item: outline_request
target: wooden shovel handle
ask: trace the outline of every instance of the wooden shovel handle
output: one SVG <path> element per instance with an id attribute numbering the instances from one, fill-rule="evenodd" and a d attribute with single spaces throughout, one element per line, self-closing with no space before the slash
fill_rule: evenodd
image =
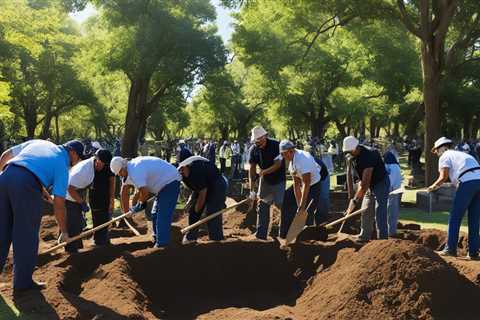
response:
<path id="1" fill-rule="evenodd" d="M 364 212 L 369 208 L 362 208 L 348 215 L 334 221 L 325 225 L 326 229 L 331 228 L 336 225 L 353 217 L 363 213 Z"/>
<path id="2" fill-rule="evenodd" d="M 184 234 L 197 227 L 211 220 L 227 211 L 235 208 L 246 202 L 251 201 L 249 198 L 247 198 L 233 205 L 223 209 L 204 218 L 200 220 L 193 224 L 186 227 L 181 230 L 181 233 Z"/>

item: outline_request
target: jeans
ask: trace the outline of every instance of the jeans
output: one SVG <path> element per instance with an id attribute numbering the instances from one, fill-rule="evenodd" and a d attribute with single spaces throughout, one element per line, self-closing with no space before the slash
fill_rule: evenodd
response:
<path id="1" fill-rule="evenodd" d="M 69 237 L 73 237 L 79 235 L 83 230 L 86 224 L 83 215 L 80 204 L 72 201 L 66 200 L 65 204 L 66 206 L 66 215 L 67 229 Z M 83 248 L 83 243 L 82 238 L 78 240 L 70 243 L 65 246 L 65 251 L 70 253 L 74 253 L 78 252 L 78 250 Z"/>
<path id="2" fill-rule="evenodd" d="M 207 196 L 204 208 L 198 213 L 195 212 L 195 204 L 191 206 L 189 213 L 189 226 L 200 220 L 203 211 L 205 210 L 207 216 L 226 208 L 225 204 L 227 187 L 226 181 L 222 176 L 218 178 L 213 187 L 207 189 Z M 223 228 L 222 215 L 220 215 L 207 222 L 209 235 L 210 240 L 219 241 L 224 239 Z M 187 240 L 196 240 L 198 236 L 198 228 L 196 228 L 187 233 Z M 194 191 L 193 198 L 197 202 L 198 193 Z"/>
<path id="3" fill-rule="evenodd" d="M 272 204 L 276 206 L 280 209 L 282 206 L 285 190 L 285 181 L 272 185 L 265 181 L 262 176 L 260 181 L 259 190 L 259 196 L 257 210 L 258 214 L 257 221 L 257 226 L 256 237 L 260 239 L 266 239 L 268 232 L 270 220 L 270 207 Z"/>
<path id="4" fill-rule="evenodd" d="M 454 198 L 453 207 L 450 213 L 448 228 L 448 239 L 446 248 L 449 252 L 456 253 L 461 222 L 466 210 L 468 209 L 468 232 L 469 254 L 472 256 L 478 255 L 479 245 L 479 234 L 480 212 L 480 180 L 472 180 L 460 184 Z"/>
<path id="5" fill-rule="evenodd" d="M 280 229 L 280 233 L 279 238 L 285 239 L 291 224 L 297 212 L 298 208 L 296 200 L 294 193 L 294 187 L 290 186 L 285 192 L 284 200 L 282 205 L 281 216 Z M 319 205 L 322 201 L 321 196 L 321 192 L 322 182 L 318 182 L 310 188 L 309 196 L 307 202 L 307 206 L 313 199 L 313 202 L 308 211 L 306 225 L 313 225 L 314 220 L 316 225 L 320 224 L 322 218 L 325 218 L 319 210 Z"/>
<path id="6" fill-rule="evenodd" d="M 400 208 L 400 203 L 402 195 L 403 194 L 396 194 L 392 195 L 389 195 L 388 202 L 387 211 L 388 209 L 388 235 L 391 236 L 395 236 L 397 233 L 397 227 Z"/>
<path id="7" fill-rule="evenodd" d="M 171 225 L 178 198 L 180 191 L 180 181 L 173 181 L 160 190 L 156 196 L 152 211 L 152 224 L 154 236 L 157 246 L 164 246 L 169 245 L 171 233 Z"/>
<path id="8" fill-rule="evenodd" d="M 42 214 L 41 210 L 42 206 L 42 198 L 41 185 L 35 176 L 25 168 L 9 165 L 5 171 L 0 174 L 0 273 L 2 272 L 8 255 L 11 244 L 13 243 L 13 258 L 14 288 L 19 289 L 30 288 L 33 284 L 32 275 L 37 262 L 39 235 L 39 231 Z"/>
<path id="9" fill-rule="evenodd" d="M 327 176 L 324 180 L 319 183 L 321 183 L 320 190 L 320 199 L 318 203 L 317 211 L 318 219 L 317 224 L 319 224 L 323 222 L 327 219 L 330 207 L 330 176 Z"/>
<path id="10" fill-rule="evenodd" d="M 372 186 L 365 196 L 361 207 L 369 208 L 361 215 L 361 229 L 360 238 L 366 240 L 370 240 L 373 229 L 374 220 L 376 223 L 378 234 L 378 239 L 388 239 L 387 207 L 390 187 L 389 177 L 385 176 L 383 180 Z M 375 210 L 373 210 L 373 205 L 375 202 Z"/>

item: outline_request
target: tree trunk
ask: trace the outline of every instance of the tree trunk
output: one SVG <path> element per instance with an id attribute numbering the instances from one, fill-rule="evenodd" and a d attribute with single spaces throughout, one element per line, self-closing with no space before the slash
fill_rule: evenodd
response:
<path id="1" fill-rule="evenodd" d="M 30 107 L 26 106 L 22 109 L 24 109 L 24 116 L 25 124 L 27 135 L 27 139 L 33 139 L 35 136 L 35 132 L 37 124 L 37 115 L 34 107 Z"/>
<path id="2" fill-rule="evenodd" d="M 370 134 L 370 138 L 374 138 L 376 133 L 376 120 L 375 116 L 371 116 L 370 119 L 370 128 L 369 130 Z"/>
<path id="3" fill-rule="evenodd" d="M 55 116 L 55 124 L 56 138 L 56 142 L 58 145 L 60 141 L 59 124 L 59 116 L 57 113 Z"/>
<path id="4" fill-rule="evenodd" d="M 143 124 L 146 118 L 145 113 L 147 105 L 147 98 L 149 81 L 146 79 L 138 79 L 132 81 L 129 94 L 128 106 L 125 123 L 125 129 L 121 147 L 121 153 L 123 157 L 136 157 L 138 149 L 138 140 L 142 124 Z"/>
<path id="5" fill-rule="evenodd" d="M 425 183 L 429 185 L 434 182 L 438 174 L 438 160 L 430 151 L 436 141 L 440 136 L 440 69 L 432 51 L 433 46 L 422 42 L 422 60 L 423 82 L 423 92 L 425 108 L 425 132 L 424 147 L 426 163 L 425 166 Z"/>
<path id="6" fill-rule="evenodd" d="M 53 114 L 49 112 L 45 115 L 45 117 L 43 121 L 42 130 L 40 136 L 41 139 L 45 139 L 50 138 L 50 131 L 51 121 L 53 117 Z"/>
<path id="7" fill-rule="evenodd" d="M 393 138 L 397 139 L 398 138 L 400 137 L 400 133 L 399 126 L 400 124 L 398 120 L 397 119 L 394 121 L 394 125 L 392 134 Z"/>
<path id="8" fill-rule="evenodd" d="M 470 114 L 466 114 L 464 115 L 463 124 L 463 138 L 464 140 L 468 140 L 471 139 L 472 135 L 471 136 L 472 122 L 472 117 Z"/>

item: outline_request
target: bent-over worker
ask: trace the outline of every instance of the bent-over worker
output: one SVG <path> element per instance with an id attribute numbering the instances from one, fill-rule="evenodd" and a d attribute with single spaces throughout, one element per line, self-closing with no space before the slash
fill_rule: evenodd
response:
<path id="1" fill-rule="evenodd" d="M 225 208 L 227 185 L 225 179 L 221 174 L 215 165 L 211 163 L 208 159 L 198 156 L 192 156 L 181 162 L 178 169 L 186 186 L 193 190 L 192 201 L 189 211 L 189 224 L 191 225 L 195 223 L 200 219 L 203 212 L 208 216 Z M 223 233 L 222 216 L 220 215 L 207 222 L 210 240 L 219 241 L 224 239 Z M 183 242 L 185 244 L 196 241 L 198 236 L 198 229 L 194 229 L 185 235 Z"/>
<path id="2" fill-rule="evenodd" d="M 129 211 L 136 212 L 140 212 L 146 208 L 146 203 L 150 193 L 155 195 L 155 201 L 152 210 L 152 223 L 155 242 L 155 247 L 164 247 L 169 244 L 170 238 L 171 223 L 180 191 L 180 185 L 181 177 L 175 166 L 159 158 L 148 156 L 140 156 L 129 161 L 121 157 L 114 157 L 111 162 L 110 166 L 113 173 L 124 178 L 121 193 L 122 208 L 125 214 Z M 139 191 L 138 201 L 136 205 L 129 209 L 129 188 L 126 186 L 133 186 Z"/>
<path id="3" fill-rule="evenodd" d="M 0 175 L 0 272 L 2 271 L 6 261 L 10 247 L 13 241 L 14 277 L 13 282 L 14 292 L 20 293 L 26 290 L 44 288 L 46 284 L 35 282 L 32 277 L 37 260 L 40 222 L 42 214 L 42 188 L 52 187 L 52 193 L 54 197 L 54 213 L 62 235 L 61 240 L 65 241 L 69 240 L 65 215 L 65 200 L 68 184 L 68 168 L 80 160 L 79 154 L 84 153 L 77 144 L 68 143 L 62 146 L 58 146 L 50 142 L 41 140 L 31 143 L 20 151 L 21 152 L 7 163 L 7 168 Z"/>
<path id="4" fill-rule="evenodd" d="M 343 153 L 349 153 L 352 157 L 351 163 L 360 180 L 360 186 L 354 196 L 350 201 L 346 214 L 348 215 L 354 211 L 361 203 L 363 208 L 373 207 L 373 200 L 376 204 L 375 211 L 371 210 L 365 211 L 361 216 L 361 232 L 358 236 L 358 241 L 369 241 L 373 232 L 374 222 L 376 222 L 379 239 L 388 239 L 387 206 L 390 187 L 390 181 L 382 158 L 379 152 L 364 145 L 360 145 L 358 140 L 352 136 L 347 136 L 343 142 Z M 352 179 L 347 179 L 348 184 L 353 184 Z M 353 190 L 353 185 L 348 188 Z"/>
<path id="5" fill-rule="evenodd" d="M 439 254 L 446 256 L 456 256 L 460 227 L 460 225 L 466 210 L 468 209 L 468 256 L 470 259 L 477 260 L 479 256 L 479 235 L 480 213 L 480 164 L 470 155 L 460 151 L 451 150 L 452 140 L 442 137 L 435 142 L 432 152 L 439 157 L 439 170 L 440 174 L 438 178 L 427 190 L 431 192 L 437 189 L 449 178 L 452 183 L 458 186 L 455 196 L 452 209 L 449 216 L 447 246 Z"/>

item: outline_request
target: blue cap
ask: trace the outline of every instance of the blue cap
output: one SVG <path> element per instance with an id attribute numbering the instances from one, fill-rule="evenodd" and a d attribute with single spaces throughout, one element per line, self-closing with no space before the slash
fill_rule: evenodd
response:
<path id="1" fill-rule="evenodd" d="M 76 152 L 79 157 L 83 159 L 84 157 L 84 145 L 78 140 L 73 140 L 69 141 L 62 145 L 68 150 L 71 150 Z"/>
<path id="2" fill-rule="evenodd" d="M 289 140 L 285 140 L 287 139 L 283 140 L 282 140 L 279 145 L 279 151 L 280 153 L 295 148 L 295 147 L 294 143 Z"/>

